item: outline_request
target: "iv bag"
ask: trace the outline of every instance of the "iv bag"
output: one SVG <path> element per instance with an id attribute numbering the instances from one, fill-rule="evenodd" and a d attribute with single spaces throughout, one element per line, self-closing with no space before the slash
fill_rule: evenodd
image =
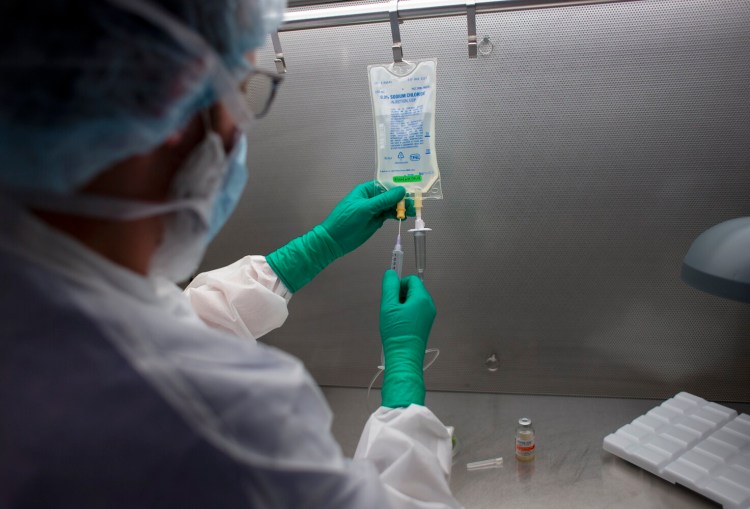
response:
<path id="1" fill-rule="evenodd" d="M 377 168 L 376 179 L 386 190 L 402 185 L 411 196 L 420 191 L 424 199 L 443 199 L 439 170 L 435 150 L 436 59 L 428 59 L 419 61 L 372 65 L 368 67 L 368 73 L 376 137 L 377 157 Z"/>

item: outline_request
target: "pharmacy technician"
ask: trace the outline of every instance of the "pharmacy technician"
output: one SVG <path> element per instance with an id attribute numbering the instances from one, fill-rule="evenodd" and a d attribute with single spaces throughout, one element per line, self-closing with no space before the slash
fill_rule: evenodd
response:
<path id="1" fill-rule="evenodd" d="M 255 340 L 285 322 L 288 300 L 331 262 L 358 247 L 379 228 L 405 193 L 402 187 L 381 194 L 374 184 L 359 185 L 313 230 L 267 256 L 248 256 L 225 268 L 200 275 L 184 293 L 174 284 L 194 272 L 208 243 L 234 208 L 246 181 L 246 130 L 267 110 L 280 78 L 254 68 L 252 52 L 280 22 L 284 0 L 4 0 L 0 8 L 0 391 L 0 508 L 19 508 L 456 508 L 449 486 L 451 434 L 424 405 L 423 355 L 435 312 L 431 298 L 419 281 L 385 273 L 379 324 L 387 363 L 381 406 L 368 420 L 354 459 L 346 459 L 331 434 L 331 413 L 318 387 L 298 360 Z"/>

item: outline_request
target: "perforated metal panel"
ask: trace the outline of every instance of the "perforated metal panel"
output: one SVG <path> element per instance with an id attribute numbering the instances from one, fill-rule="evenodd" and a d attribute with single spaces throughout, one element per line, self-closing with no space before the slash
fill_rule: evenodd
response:
<path id="1" fill-rule="evenodd" d="M 663 398 L 683 390 L 714 400 L 750 401 L 750 307 L 703 294 L 679 281 L 680 262 L 692 240 L 707 227 L 730 218 L 750 214 L 750 3 L 745 0 L 644 0 L 640 2 L 479 15 L 478 35 L 489 35 L 496 49 L 489 57 L 467 59 L 465 18 L 410 21 L 401 25 L 405 59 L 438 58 L 437 152 L 446 200 L 427 204 L 425 219 L 434 230 L 428 241 L 428 285 L 439 309 L 430 344 L 441 349 L 441 357 L 427 374 L 428 389 L 445 390 Z M 290 71 L 270 115 L 251 136 L 249 189 L 233 218 L 211 247 L 203 268 L 217 267 L 244 255 L 266 253 L 317 224 L 351 187 L 374 176 L 375 150 L 366 73 L 366 65 L 390 61 L 390 30 L 383 24 L 281 34 Z M 292 299 L 287 325 L 267 337 L 267 341 L 300 357 L 322 385 L 367 386 L 379 360 L 378 315 L 381 276 L 388 263 L 397 225 L 389 222 L 368 244 L 334 264 Z M 489 373 L 483 362 L 493 352 L 500 358 L 500 369 Z M 413 271 L 413 247 L 407 238 L 405 266 Z M 259 53 L 259 62 L 272 67 L 270 48 Z"/>

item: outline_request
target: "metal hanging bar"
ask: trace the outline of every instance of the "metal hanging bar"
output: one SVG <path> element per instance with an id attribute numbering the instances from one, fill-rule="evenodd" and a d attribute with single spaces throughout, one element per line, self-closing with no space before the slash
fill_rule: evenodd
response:
<path id="1" fill-rule="evenodd" d="M 403 51 L 400 34 L 399 19 L 399 0 L 391 0 L 389 7 L 389 17 L 393 42 L 392 50 L 393 54 L 394 63 L 399 63 L 403 61 Z"/>
<path id="2" fill-rule="evenodd" d="M 393 1 L 371 4 L 317 9 L 289 11 L 284 14 L 283 22 L 278 31 L 291 31 L 386 22 L 391 21 Z M 465 15 L 467 10 L 466 0 L 410 0 L 397 4 L 396 15 L 400 21 L 418 19 Z M 475 0 L 476 13 L 486 13 L 582 5 L 625 2 L 638 0 Z"/>
<path id="3" fill-rule="evenodd" d="M 467 0 L 466 3 L 467 19 L 468 41 L 468 52 L 469 58 L 477 58 L 477 46 L 476 23 L 476 4 L 475 0 Z"/>
<path id="4" fill-rule="evenodd" d="M 278 31 L 271 32 L 271 37 L 275 55 L 274 63 L 276 64 L 277 73 L 282 74 L 286 73 L 287 71 L 284 54 L 282 49 Z"/>

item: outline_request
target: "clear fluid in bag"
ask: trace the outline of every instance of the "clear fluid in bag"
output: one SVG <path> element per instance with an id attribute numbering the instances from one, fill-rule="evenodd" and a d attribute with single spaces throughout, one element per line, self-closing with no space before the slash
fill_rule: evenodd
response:
<path id="1" fill-rule="evenodd" d="M 435 150 L 436 61 L 430 59 L 411 62 L 404 62 L 368 66 L 368 72 L 376 136 L 377 160 L 376 179 L 386 190 L 396 186 L 404 186 L 410 195 L 421 191 L 423 199 L 443 199 L 440 176 Z"/>

